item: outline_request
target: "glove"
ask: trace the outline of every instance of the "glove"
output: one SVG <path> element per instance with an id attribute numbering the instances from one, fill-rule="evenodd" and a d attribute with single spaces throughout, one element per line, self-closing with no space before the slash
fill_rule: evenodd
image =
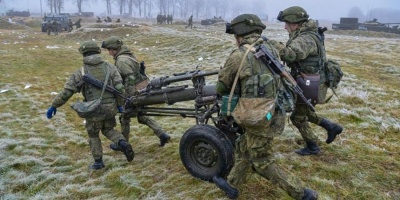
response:
<path id="1" fill-rule="evenodd" d="M 57 110 L 55 107 L 51 106 L 47 111 L 47 113 L 46 114 L 48 119 L 50 119 L 54 116 L 52 115 L 55 115 Z"/>
<path id="2" fill-rule="evenodd" d="M 118 108 L 118 112 L 121 113 L 124 111 L 123 107 L 121 106 L 116 107 Z"/>

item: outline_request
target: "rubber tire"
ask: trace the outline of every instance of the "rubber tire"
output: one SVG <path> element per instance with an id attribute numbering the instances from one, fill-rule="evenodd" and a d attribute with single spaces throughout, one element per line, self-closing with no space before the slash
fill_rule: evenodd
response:
<path id="1" fill-rule="evenodd" d="M 192 176 L 207 181 L 212 182 L 212 178 L 217 175 L 224 178 L 228 175 L 234 164 L 234 149 L 228 137 L 221 131 L 214 126 L 206 125 L 196 125 L 185 132 L 180 141 L 180 145 L 179 150 L 182 163 Z"/>

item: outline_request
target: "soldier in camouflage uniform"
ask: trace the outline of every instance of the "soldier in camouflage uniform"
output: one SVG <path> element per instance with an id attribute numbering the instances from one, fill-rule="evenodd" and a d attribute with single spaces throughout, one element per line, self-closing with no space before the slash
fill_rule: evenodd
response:
<path id="1" fill-rule="evenodd" d="M 271 40 L 271 42 L 279 52 L 281 58 L 291 69 L 291 73 L 293 77 L 299 76 L 299 72 L 307 74 L 313 74 L 320 73 L 321 77 L 320 82 L 320 87 L 319 91 L 326 91 L 319 93 L 319 101 L 324 100 L 326 93 L 327 85 L 325 84 L 324 65 L 326 61 L 326 56 L 323 44 L 318 34 L 318 28 L 315 21 L 307 18 L 309 17 L 306 11 L 302 7 L 294 6 L 286 9 L 280 12 L 277 19 L 285 23 L 285 28 L 289 34 L 289 39 L 286 45 Z M 317 143 L 318 139 L 311 129 L 308 122 L 316 124 L 327 130 L 327 138 L 326 143 L 331 143 L 344 129 L 339 125 L 331 122 L 327 119 L 320 116 L 309 108 L 305 103 L 297 102 L 294 110 L 290 118 L 293 124 L 297 127 L 306 143 L 306 147 L 303 148 L 296 151 L 297 154 L 302 155 L 312 155 L 320 153 L 320 149 Z"/>
<path id="2" fill-rule="evenodd" d="M 104 40 L 101 47 L 107 49 L 110 55 L 114 58 L 116 67 L 117 67 L 122 77 L 124 85 L 126 89 L 126 96 L 131 96 L 135 95 L 136 91 L 136 85 L 139 83 L 148 79 L 145 74 L 140 73 L 140 65 L 137 61 L 134 55 L 126 45 L 123 45 L 123 41 L 118 37 L 112 36 Z M 164 146 L 170 139 L 170 136 L 161 128 L 157 122 L 147 116 L 142 115 L 138 115 L 137 119 L 140 124 L 146 125 L 152 129 L 154 133 L 160 140 L 160 146 Z M 131 117 L 129 113 L 121 113 L 120 118 L 122 133 L 128 142 L 129 141 L 130 125 Z M 115 144 L 111 144 L 110 147 L 114 150 L 119 150 L 120 148 Z"/>
<path id="3" fill-rule="evenodd" d="M 84 70 L 85 74 L 90 74 L 99 81 L 104 82 L 106 77 L 106 72 L 108 69 L 109 73 L 108 84 L 113 87 L 122 92 L 124 91 L 124 87 L 122 83 L 122 79 L 118 71 L 115 66 L 102 60 L 100 47 L 93 41 L 86 41 L 81 44 L 79 51 L 83 56 L 83 62 L 84 66 L 75 71 L 69 78 L 64 87 L 64 90 L 55 98 L 47 112 L 47 117 L 50 119 L 56 114 L 57 108 L 63 105 L 76 93 L 81 92 L 86 101 L 90 101 L 98 99 L 101 95 L 102 90 L 82 81 L 82 70 Z M 95 163 L 89 167 L 92 169 L 97 170 L 105 167 L 102 158 L 103 154 L 101 142 L 99 135 L 100 130 L 103 135 L 120 146 L 128 161 L 132 161 L 134 157 L 134 153 L 130 144 L 124 139 L 123 135 L 115 130 L 116 122 L 115 115 L 117 114 L 117 110 L 122 110 L 123 99 L 115 97 L 113 94 L 106 91 L 103 94 L 100 107 L 95 114 L 91 117 L 86 118 L 86 127 L 89 137 L 89 143 L 92 155 L 94 157 Z"/>
<path id="4" fill-rule="evenodd" d="M 238 138 L 236 142 L 235 163 L 228 177 L 228 182 L 222 177 L 214 176 L 213 180 L 216 185 L 225 192 L 229 198 L 234 199 L 238 197 L 238 190 L 229 185 L 238 186 L 246 181 L 248 174 L 247 172 L 251 170 L 284 189 L 289 195 L 295 199 L 317 199 L 318 193 L 312 190 L 305 188 L 300 185 L 300 180 L 285 173 L 279 165 L 274 161 L 272 147 L 274 135 L 282 133 L 285 125 L 285 112 L 277 108 L 271 119 L 271 123 L 267 129 L 258 127 L 244 127 L 246 132 Z M 242 14 L 233 19 L 230 25 L 227 25 L 227 33 L 234 34 L 238 48 L 231 53 L 222 69 L 220 70 L 216 88 L 218 95 L 224 95 L 228 94 L 233 86 L 234 80 L 246 51 L 252 45 L 257 45 L 264 44 L 274 55 L 278 57 L 278 53 L 267 40 L 261 38 L 261 33 L 266 27 L 256 15 L 250 14 Z M 282 87 L 279 77 L 274 76 L 262 62 L 254 57 L 254 50 L 251 50 L 244 61 L 239 77 L 238 85 L 235 89 L 235 93 L 241 97 L 252 98 L 276 98 L 278 88 Z M 257 76 L 266 75 L 273 78 L 263 91 L 272 91 L 264 96 L 256 96 L 246 88 L 254 88 L 248 83 L 254 83 L 250 79 Z"/>

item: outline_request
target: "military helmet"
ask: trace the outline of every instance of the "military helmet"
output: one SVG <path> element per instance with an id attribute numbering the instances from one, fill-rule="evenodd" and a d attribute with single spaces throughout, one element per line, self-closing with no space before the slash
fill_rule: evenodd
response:
<path id="1" fill-rule="evenodd" d="M 239 36 L 248 34 L 257 31 L 261 34 L 262 32 L 266 27 L 266 25 L 262 23 L 259 17 L 253 14 L 242 14 L 233 19 L 231 22 L 226 24 L 226 33 L 239 35 Z"/>
<path id="2" fill-rule="evenodd" d="M 123 44 L 122 40 L 118 37 L 116 36 L 112 36 L 106 39 L 106 40 L 102 42 L 102 46 L 100 47 L 107 49 L 119 49 Z"/>
<path id="3" fill-rule="evenodd" d="M 305 10 L 301 7 L 297 6 L 292 6 L 294 7 L 290 7 L 282 11 L 280 11 L 277 17 L 278 20 L 282 22 L 297 23 L 299 22 L 308 20 L 309 16 Z"/>
<path id="4" fill-rule="evenodd" d="M 82 54 L 87 54 L 85 53 L 92 52 L 101 53 L 101 49 L 100 48 L 95 41 L 89 40 L 90 41 L 86 41 L 82 42 L 79 48 L 79 52 Z"/>

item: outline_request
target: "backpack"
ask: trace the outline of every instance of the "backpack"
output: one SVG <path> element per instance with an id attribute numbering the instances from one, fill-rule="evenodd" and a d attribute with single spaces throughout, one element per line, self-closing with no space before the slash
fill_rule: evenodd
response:
<path id="1" fill-rule="evenodd" d="M 326 83 L 328 87 L 332 89 L 337 88 L 337 87 L 341 80 L 343 76 L 343 72 L 342 72 L 340 64 L 337 61 L 330 59 L 329 58 L 325 64 Z"/>

